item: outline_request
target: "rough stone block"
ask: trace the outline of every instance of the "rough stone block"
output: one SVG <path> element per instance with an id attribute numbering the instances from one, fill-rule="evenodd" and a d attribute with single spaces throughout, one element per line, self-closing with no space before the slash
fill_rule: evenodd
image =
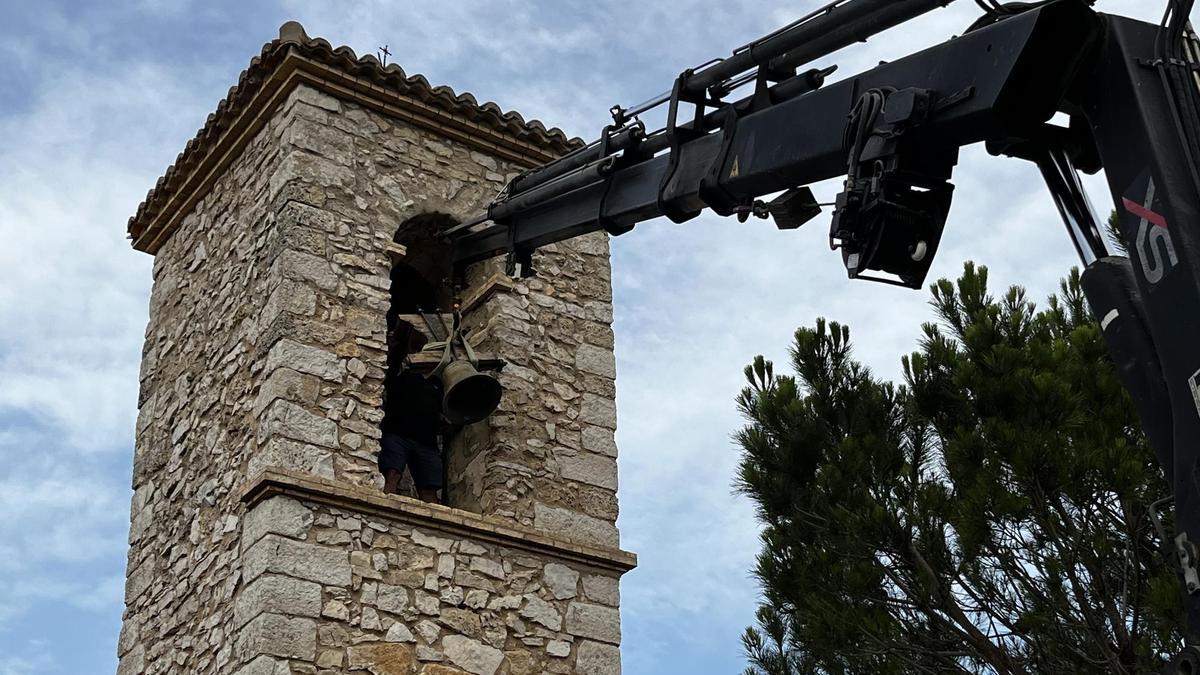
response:
<path id="1" fill-rule="evenodd" d="M 616 363 L 615 356 L 612 350 L 606 349 L 588 344 L 581 344 L 576 348 L 575 361 L 576 368 L 582 371 L 610 378 L 616 378 Z"/>
<path id="2" fill-rule="evenodd" d="M 119 634 L 117 652 L 119 656 L 127 653 L 140 643 L 140 629 L 137 623 L 132 621 L 128 621 L 123 624 Z"/>
<path id="3" fill-rule="evenodd" d="M 328 649 L 322 651 L 318 656 L 316 664 L 318 668 L 326 669 L 333 668 L 340 668 L 344 659 L 344 653 L 338 649 Z"/>
<path id="4" fill-rule="evenodd" d="M 285 111 L 289 110 L 298 103 L 305 104 L 330 112 L 340 112 L 341 104 L 338 99 L 307 85 L 299 85 L 288 96 L 283 105 Z"/>
<path id="5" fill-rule="evenodd" d="M 415 637 L 409 628 L 404 623 L 397 621 L 389 628 L 384 639 L 390 642 L 411 642 L 415 641 Z"/>
<path id="6" fill-rule="evenodd" d="M 584 641 L 579 645 L 577 654 L 575 670 L 579 673 L 585 673 L 589 675 L 621 675 L 621 664 L 619 647 L 590 641 Z"/>
<path id="7" fill-rule="evenodd" d="M 420 675 L 463 675 L 468 672 L 457 668 L 436 663 L 429 663 L 424 665 L 420 671 Z"/>
<path id="8" fill-rule="evenodd" d="M 310 284 L 326 292 L 332 292 L 336 290 L 339 282 L 339 275 L 335 267 L 324 257 L 289 249 L 281 251 L 275 262 L 276 273 L 283 278 Z"/>
<path id="9" fill-rule="evenodd" d="M 234 618 L 234 625 L 239 628 L 263 612 L 315 618 L 321 615 L 321 586 L 314 583 L 277 575 L 265 575 L 259 577 L 242 589 L 235 603 Z"/>
<path id="10" fill-rule="evenodd" d="M 610 303 L 599 301 L 592 301 L 584 303 L 584 307 L 586 315 L 589 319 L 604 324 L 610 324 L 614 321 L 613 308 Z"/>
<path id="11" fill-rule="evenodd" d="M 288 314 L 281 314 L 260 330 L 260 338 L 255 344 L 256 353 L 264 356 L 279 340 L 293 338 L 303 340 L 308 343 L 323 345 L 329 349 L 337 349 L 339 343 L 347 338 L 346 327 L 340 322 L 331 321 Z M 376 349 L 384 349 L 381 344 Z"/>
<path id="12" fill-rule="evenodd" d="M 291 339 L 284 338 L 277 341 L 268 351 L 265 369 L 268 373 L 278 368 L 288 368 L 332 381 L 341 381 L 346 372 L 345 364 L 339 355 L 331 351 L 314 346 L 301 343 Z"/>
<path id="13" fill-rule="evenodd" d="M 540 502 L 534 504 L 534 527 L 553 536 L 560 537 L 581 543 L 609 547 L 619 547 L 619 534 L 617 528 L 612 523 L 567 509 L 547 505 Z"/>
<path id="14" fill-rule="evenodd" d="M 560 469 L 560 474 L 564 479 L 580 482 L 615 491 L 618 484 L 617 464 L 613 457 L 586 453 L 575 455 L 563 454 L 556 456 Z"/>
<path id="15" fill-rule="evenodd" d="M 413 530 L 411 535 L 413 543 L 422 546 L 431 548 L 440 553 L 449 553 L 453 544 L 452 540 L 447 538 L 428 535 L 419 530 Z"/>
<path id="16" fill-rule="evenodd" d="M 155 582 L 157 571 L 153 558 L 144 562 L 127 574 L 125 589 L 125 602 L 127 606 L 132 604 Z"/>
<path id="17" fill-rule="evenodd" d="M 145 660 L 144 647 L 139 646 L 120 657 L 116 673 L 116 675 L 139 675 L 145 672 Z"/>
<path id="18" fill-rule="evenodd" d="M 236 671 L 235 675 L 291 675 L 291 670 L 286 661 L 280 661 L 268 656 L 259 656 L 242 668 Z"/>
<path id="19" fill-rule="evenodd" d="M 300 316 L 311 316 L 316 313 L 317 301 L 317 293 L 310 287 L 303 283 L 284 279 L 280 281 L 279 286 L 269 294 L 268 298 L 259 318 L 262 325 L 268 325 L 284 312 Z"/>
<path id="20" fill-rule="evenodd" d="M 481 619 L 477 611 L 455 607 L 443 607 L 439 617 L 439 621 L 453 631 L 465 635 L 476 638 L 481 637 Z"/>
<path id="21" fill-rule="evenodd" d="M 414 657 L 412 648 L 404 644 L 393 642 L 359 644 L 349 648 L 348 666 L 351 671 L 358 670 L 367 670 L 376 675 L 408 675 L 412 672 Z"/>
<path id="22" fill-rule="evenodd" d="M 287 232 L 299 228 L 307 229 L 328 234 L 336 233 L 338 229 L 338 220 L 335 214 L 327 210 L 298 201 L 291 201 L 285 200 L 277 205 L 275 221 L 275 232 Z M 290 245 L 281 248 L 298 248 Z M 307 251 L 315 254 L 319 252 L 311 250 Z"/>
<path id="23" fill-rule="evenodd" d="M 238 633 L 237 651 L 243 660 L 263 655 L 308 660 L 315 660 L 317 629 L 316 622 L 306 618 L 291 618 L 280 614 L 260 614 Z"/>
<path id="24" fill-rule="evenodd" d="M 524 598 L 525 602 L 519 613 L 521 617 L 540 624 L 554 631 L 562 629 L 562 617 L 555 605 L 544 600 L 533 594 L 526 594 Z"/>
<path id="25" fill-rule="evenodd" d="M 619 588 L 619 579 L 612 577 L 600 575 L 585 575 L 582 580 L 584 594 L 589 600 L 606 605 L 619 606 L 620 597 Z"/>
<path id="26" fill-rule="evenodd" d="M 420 613 L 433 616 L 439 615 L 440 610 L 439 599 L 429 594 L 417 590 L 414 595 L 414 605 Z"/>
<path id="27" fill-rule="evenodd" d="M 344 602 L 332 599 L 325 603 L 321 610 L 321 616 L 338 621 L 349 621 L 349 610 Z"/>
<path id="28" fill-rule="evenodd" d="M 376 601 L 375 605 L 379 609 L 388 613 L 399 614 L 409 607 L 408 590 L 403 587 L 384 584 L 380 584 L 377 591 Z"/>
<path id="29" fill-rule="evenodd" d="M 268 534 L 251 547 L 243 556 L 243 578 L 248 582 L 265 573 L 283 574 L 327 585 L 347 587 L 351 582 L 351 569 L 348 553 L 343 549 L 333 548 L 291 540 L 275 534 Z"/>
<path id="30" fill-rule="evenodd" d="M 498 579 L 503 579 L 505 575 L 503 566 L 499 563 L 493 560 L 482 557 L 476 557 L 471 560 L 470 566 L 470 570 Z"/>
<path id="31" fill-rule="evenodd" d="M 301 473 L 306 473 L 332 480 L 335 476 L 333 454 L 328 450 L 289 439 L 276 437 L 269 440 L 254 453 L 249 462 L 248 474 L 252 476 L 268 468 L 280 468 Z"/>
<path id="32" fill-rule="evenodd" d="M 252 408 L 254 415 L 260 415 L 269 404 L 280 399 L 311 405 L 316 403 L 320 388 L 320 381 L 316 376 L 304 374 L 289 368 L 278 368 L 270 374 L 260 387 Z"/>
<path id="33" fill-rule="evenodd" d="M 265 258 L 267 262 L 273 262 L 276 257 L 285 250 L 294 250 L 322 257 L 326 256 L 327 248 L 326 233 L 323 227 L 307 227 L 284 213 L 276 218 L 276 225 L 271 231 Z"/>
<path id="34" fill-rule="evenodd" d="M 580 577 L 579 573 L 564 565 L 557 563 L 551 563 L 544 566 L 543 576 L 545 585 L 555 599 L 561 600 L 576 597 L 578 582 Z"/>
<path id="35" fill-rule="evenodd" d="M 261 444 L 276 436 L 291 439 L 319 447 L 337 448 L 338 426 L 336 422 L 311 412 L 290 401 L 276 399 L 261 416 L 258 431 L 258 439 Z"/>
<path id="36" fill-rule="evenodd" d="M 568 606 L 565 629 L 569 634 L 612 644 L 619 645 L 621 637 L 621 631 L 619 611 L 614 608 L 578 602 L 573 602 Z"/>
<path id="37" fill-rule="evenodd" d="M 451 554 L 441 554 L 438 559 L 436 568 L 438 577 L 449 579 L 453 577 L 455 566 L 455 557 Z"/>
<path id="38" fill-rule="evenodd" d="M 617 447 L 613 430 L 608 428 L 589 425 L 584 427 L 581 433 L 581 444 L 583 449 L 589 451 L 612 457 L 617 457 Z"/>
<path id="39" fill-rule="evenodd" d="M 504 659 L 504 654 L 499 650 L 475 640 L 462 636 L 451 635 L 442 638 L 442 647 L 447 658 L 455 665 L 475 675 L 495 675 Z"/>
<path id="40" fill-rule="evenodd" d="M 582 399 L 580 417 L 581 422 L 615 430 L 617 426 L 616 409 L 615 403 L 611 398 L 590 393 L 585 393 Z"/>
<path id="41" fill-rule="evenodd" d="M 278 168 L 270 177 L 270 194 L 274 197 L 285 194 L 285 189 L 291 185 L 296 185 L 310 189 L 317 188 L 344 187 L 352 185 L 355 178 L 354 172 L 348 168 L 324 157 L 308 153 L 298 152 L 290 152 L 278 163 Z"/>
<path id="42" fill-rule="evenodd" d="M 246 513 L 243 523 L 241 549 L 245 550 L 267 534 L 273 533 L 295 538 L 304 538 L 314 519 L 312 511 L 308 506 L 293 498 L 282 496 L 275 496 L 256 504 Z"/>
<path id="43" fill-rule="evenodd" d="M 415 629 L 425 643 L 429 644 L 433 644 L 441 634 L 441 628 L 432 621 L 425 619 L 417 623 Z"/>
<path id="44" fill-rule="evenodd" d="M 317 154 L 340 165 L 349 166 L 353 165 L 354 148 L 351 140 L 337 129 L 305 119 L 300 118 L 294 120 L 284 133 L 283 142 Z"/>

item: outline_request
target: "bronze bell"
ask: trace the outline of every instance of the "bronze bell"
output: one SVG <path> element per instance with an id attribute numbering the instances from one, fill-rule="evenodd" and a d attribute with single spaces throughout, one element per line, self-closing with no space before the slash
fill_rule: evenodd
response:
<path id="1" fill-rule="evenodd" d="M 503 389 L 499 382 L 492 376 L 478 372 L 469 360 L 454 360 L 445 366 L 441 373 L 444 387 L 443 408 L 446 417 L 452 424 L 463 425 L 476 423 L 488 417 L 497 407 L 500 401 Z"/>

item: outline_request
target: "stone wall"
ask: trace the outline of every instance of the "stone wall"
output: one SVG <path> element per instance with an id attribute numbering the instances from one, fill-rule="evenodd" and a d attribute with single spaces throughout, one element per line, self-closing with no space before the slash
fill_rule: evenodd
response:
<path id="1" fill-rule="evenodd" d="M 265 408 L 264 449 L 249 468 L 289 464 L 313 467 L 313 473 L 357 484 L 380 484 L 375 464 L 386 351 L 384 347 L 390 264 L 386 248 L 399 227 L 417 217 L 440 212 L 461 221 L 481 212 L 518 168 L 460 144 L 307 88 L 294 93 L 291 113 L 295 118 L 283 139 L 301 150 L 288 156 L 282 173 L 291 197 L 279 236 L 290 248 L 280 254 L 275 267 L 284 280 L 268 304 L 282 308 L 272 329 L 281 339 L 278 358 L 268 358 L 261 398 L 279 396 Z M 594 234 L 545 248 L 534 259 L 540 276 L 491 295 L 466 312 L 465 325 L 473 330 L 477 347 L 508 362 L 499 378 L 507 391 L 498 415 L 465 433 L 452 449 L 451 504 L 597 544 L 617 547 L 615 392 L 610 273 L 606 235 Z M 500 268 L 498 260 L 470 269 L 461 297 L 468 298 Z"/>
<path id="2" fill-rule="evenodd" d="M 225 672 L 231 667 L 232 600 L 238 588 L 240 512 L 237 494 L 244 476 L 243 465 L 255 447 L 255 391 L 263 363 L 257 355 L 272 310 L 264 300 L 279 284 L 270 270 L 270 258 L 280 245 L 276 220 L 283 211 L 278 175 L 291 148 L 279 141 L 292 119 L 283 113 L 261 130 L 211 191 L 184 220 L 182 229 L 157 253 L 142 365 L 134 464 L 125 615 L 119 645 L 120 673 Z"/>
<path id="3" fill-rule="evenodd" d="M 381 675 L 419 672 L 429 675 L 457 673 L 495 674 L 580 673 L 606 675 L 619 673 L 618 570 L 583 563 L 531 541 L 497 537 L 498 530 L 483 519 L 467 521 L 474 533 L 446 532 L 444 518 L 453 517 L 454 510 L 413 504 L 403 506 L 404 520 L 357 506 L 348 509 L 285 496 L 268 496 L 248 512 L 242 536 L 244 590 L 239 595 L 234 615 L 239 654 L 254 658 L 239 675 L 306 671 L 312 667 L 333 671 L 366 670 Z M 354 503 L 354 492 L 332 488 Z"/>
<path id="4" fill-rule="evenodd" d="M 615 359 L 613 351 L 611 284 L 606 236 L 591 235 L 541 249 L 534 259 L 539 278 L 515 281 L 512 292 L 495 294 L 466 317 L 465 324 L 481 333 L 483 349 L 501 356 L 507 363 L 499 378 L 507 391 L 498 412 L 490 421 L 491 436 L 488 451 L 470 457 L 460 476 L 470 483 L 469 493 L 479 501 L 479 511 L 592 544 L 616 547 L 620 540 L 615 525 L 618 514 L 615 430 Z"/>
<path id="5" fill-rule="evenodd" d="M 471 514 L 432 520 L 413 530 L 380 515 L 369 522 L 349 510 L 298 502 L 313 515 L 305 530 L 278 531 L 256 510 L 248 513 L 239 493 L 264 472 L 281 469 L 351 489 L 374 492 L 382 482 L 376 470 L 389 291 L 389 242 L 400 223 L 431 212 L 462 219 L 482 209 L 517 167 L 468 146 L 298 84 L 157 253 L 139 400 L 125 619 L 119 644 L 120 673 L 273 673 L 280 656 L 293 659 L 290 672 L 342 672 L 407 654 L 428 673 L 447 673 L 468 654 L 491 660 L 503 653 L 500 671 L 478 666 L 466 672 L 588 672 L 593 661 L 616 673 L 619 626 L 615 588 L 603 603 L 580 582 L 573 597 L 554 589 L 552 560 L 569 542 L 536 549 L 488 544 L 446 526 Z M 463 432 L 451 447 L 453 505 L 477 512 L 494 524 L 555 539 L 600 547 L 617 556 L 616 450 L 610 283 L 606 238 L 595 234 L 547 248 L 535 259 L 542 276 L 488 293 L 465 316 L 480 349 L 508 362 L 500 378 L 507 391 L 498 415 Z M 314 579 L 279 555 L 300 541 L 332 570 L 343 557 L 350 572 Z M 310 624 L 317 630 L 312 653 L 277 654 L 286 634 Z M 478 292 L 497 267 L 493 261 L 471 269 L 464 298 Z M 458 582 L 473 566 L 504 571 L 480 588 Z M 565 565 L 582 580 L 603 575 L 584 567 Z M 313 585 L 319 585 L 320 612 L 312 616 Z M 439 566 L 454 566 L 450 577 L 437 576 Z M 295 600 L 298 614 L 279 609 Z M 619 567 L 607 571 L 615 587 Z"/>

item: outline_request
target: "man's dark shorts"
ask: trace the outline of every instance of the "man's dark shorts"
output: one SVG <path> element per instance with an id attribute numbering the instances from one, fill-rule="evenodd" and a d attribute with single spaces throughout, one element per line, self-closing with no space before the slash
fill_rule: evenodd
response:
<path id="1" fill-rule="evenodd" d="M 392 469 L 402 472 L 406 466 L 410 469 L 416 487 L 426 489 L 438 489 L 442 488 L 443 468 L 441 454 L 437 447 L 428 445 L 396 434 L 384 433 L 381 439 L 381 450 L 379 454 L 379 466 L 382 473 Z"/>

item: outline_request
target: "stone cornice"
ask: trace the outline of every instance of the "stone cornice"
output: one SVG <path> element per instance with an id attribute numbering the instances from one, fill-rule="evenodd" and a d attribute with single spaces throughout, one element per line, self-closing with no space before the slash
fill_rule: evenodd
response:
<path id="1" fill-rule="evenodd" d="M 155 254 L 194 205 L 208 193 L 217 180 L 297 86 L 308 85 L 344 101 L 355 103 L 390 117 L 417 126 L 527 168 L 539 166 L 582 144 L 579 139 L 569 139 L 558 129 L 548 129 L 536 120 L 526 121 L 515 113 L 506 113 L 493 103 L 480 104 L 468 94 L 457 94 L 445 87 L 433 87 L 420 75 L 409 77 L 395 65 L 383 66 L 371 56 L 357 57 L 347 47 L 332 48 L 324 40 L 309 38 L 299 25 L 291 22 L 282 26 L 280 38 L 266 45 L 199 132 L 152 189 L 129 222 L 128 231 L 135 249 Z"/>
<path id="2" fill-rule="evenodd" d="M 543 555 L 548 555 L 624 574 L 637 566 L 637 555 L 617 549 L 588 546 L 549 536 L 541 532 L 474 513 L 435 504 L 428 504 L 406 497 L 386 494 L 309 475 L 278 469 L 267 469 L 252 477 L 243 491 L 242 500 L 250 506 L 274 496 L 282 495 L 385 518 Z"/>

